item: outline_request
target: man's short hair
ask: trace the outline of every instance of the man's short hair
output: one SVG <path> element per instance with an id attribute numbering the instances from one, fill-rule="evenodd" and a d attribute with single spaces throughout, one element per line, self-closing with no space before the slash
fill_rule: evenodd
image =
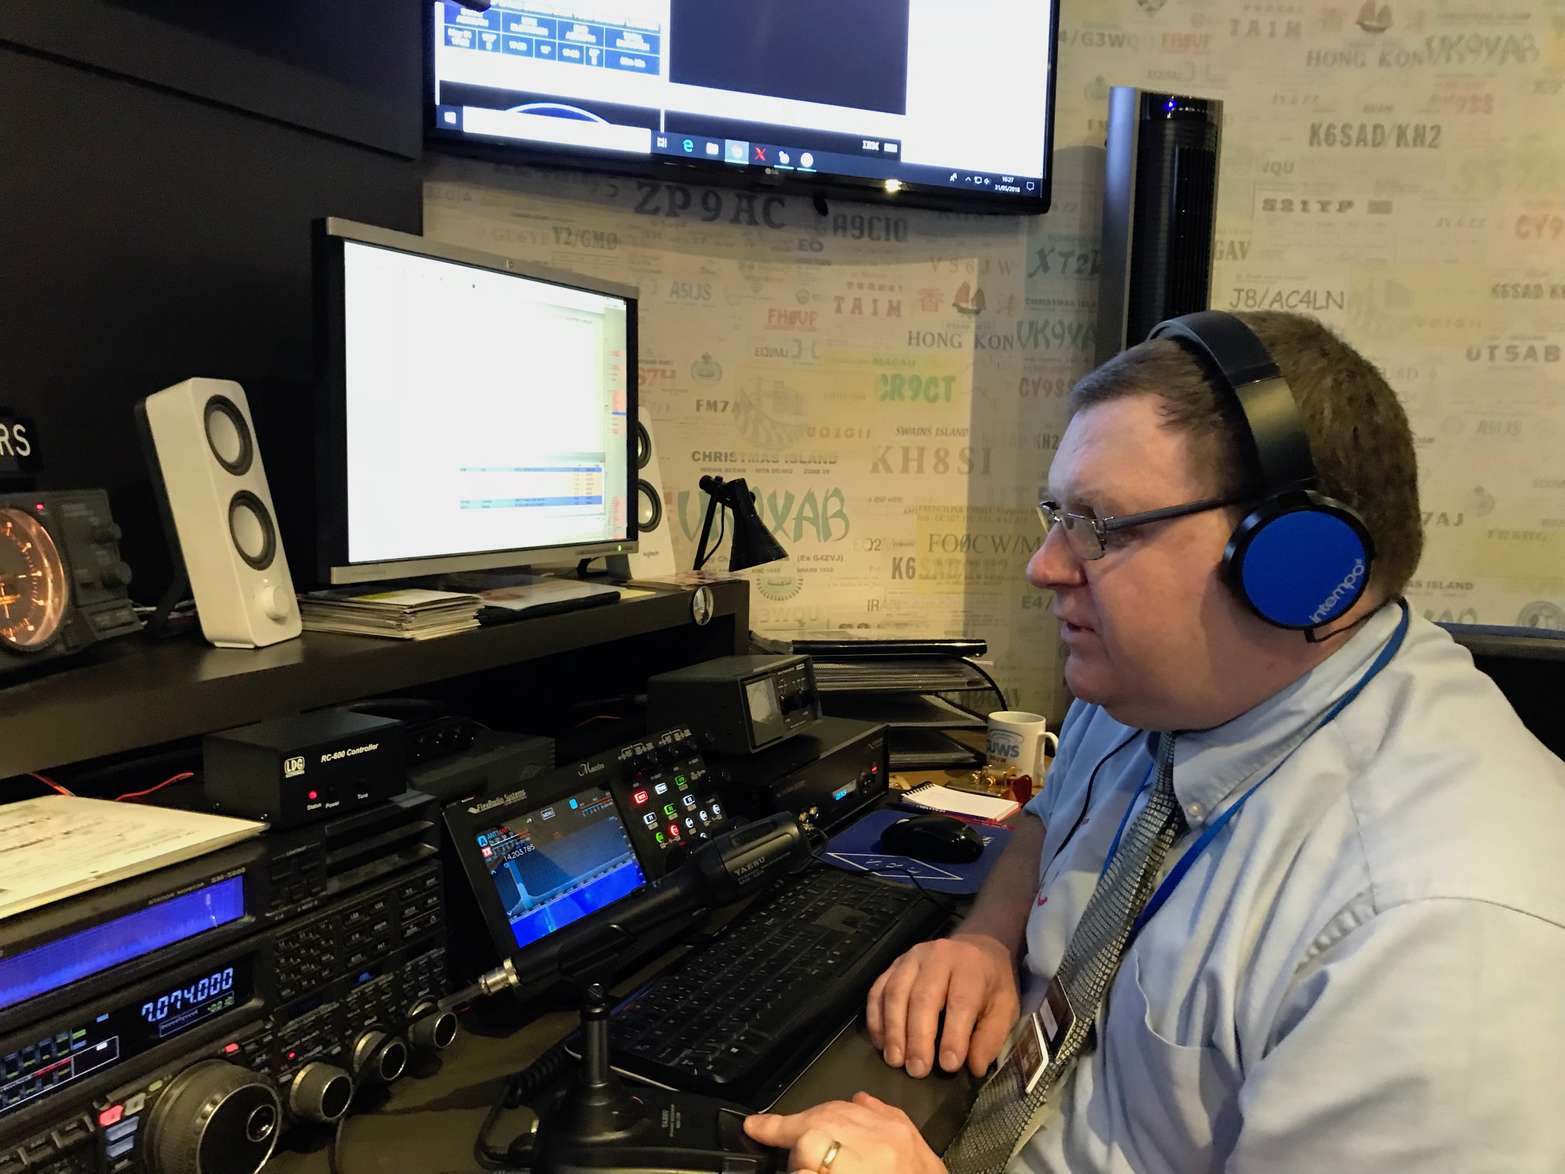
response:
<path id="1" fill-rule="evenodd" d="M 1353 507 L 1364 521 L 1377 549 L 1372 581 L 1387 597 L 1401 594 L 1414 573 L 1422 551 L 1423 537 L 1413 436 L 1403 407 L 1377 368 L 1323 324 L 1306 316 L 1278 310 L 1236 314 L 1265 344 L 1296 395 L 1320 480 L 1320 491 Z M 1237 404 L 1186 346 L 1166 338 L 1142 342 L 1115 356 L 1080 380 L 1066 399 L 1067 416 L 1101 403 L 1140 394 L 1158 397 L 1165 423 L 1190 437 L 1198 466 L 1212 469 L 1214 493 L 1238 495 L 1259 489 L 1260 475 Z"/>

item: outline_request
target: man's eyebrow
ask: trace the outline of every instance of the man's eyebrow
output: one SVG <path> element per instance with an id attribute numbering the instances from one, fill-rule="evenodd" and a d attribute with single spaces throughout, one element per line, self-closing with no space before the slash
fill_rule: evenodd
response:
<path id="1" fill-rule="evenodd" d="M 1116 508 L 1117 502 L 1115 497 L 1090 484 L 1083 487 L 1073 487 L 1062 495 L 1055 493 L 1051 486 L 1050 494 L 1066 508 L 1076 510 L 1089 509 L 1099 517 L 1107 517 L 1124 511 Z"/>

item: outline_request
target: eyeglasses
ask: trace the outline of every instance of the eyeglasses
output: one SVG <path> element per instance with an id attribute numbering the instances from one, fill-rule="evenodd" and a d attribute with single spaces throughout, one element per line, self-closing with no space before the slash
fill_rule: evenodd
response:
<path id="1" fill-rule="evenodd" d="M 1208 499 L 1135 514 L 1100 519 L 1089 510 L 1082 512 L 1067 512 L 1056 501 L 1046 500 L 1038 502 L 1037 510 L 1046 536 L 1057 526 L 1062 526 L 1072 550 L 1079 558 L 1090 561 L 1102 558 L 1106 552 L 1108 536 L 1112 533 L 1157 522 L 1239 504 L 1248 499 L 1240 496 Z"/>

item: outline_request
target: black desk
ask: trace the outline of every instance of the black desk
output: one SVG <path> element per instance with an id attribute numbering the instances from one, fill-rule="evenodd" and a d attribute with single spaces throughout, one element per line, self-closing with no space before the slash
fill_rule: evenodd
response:
<path id="1" fill-rule="evenodd" d="M 717 607 L 709 624 L 698 627 L 691 618 L 692 586 L 645 585 L 645 592 L 608 606 L 533 618 L 423 641 L 406 641 L 316 632 L 258 650 L 212 649 L 192 636 L 163 643 L 132 636 L 94 646 L 58 671 L 6 685 L 0 715 L 0 777 L 65 767 L 85 760 L 148 749 L 239 725 L 411 688 L 468 682 L 478 705 L 516 689 L 516 707 L 500 716 L 534 718 L 543 693 L 575 700 L 644 684 L 646 674 L 748 650 L 748 584 L 738 579 L 711 583 Z M 472 707 L 457 710 L 484 717 Z"/>
<path id="2" fill-rule="evenodd" d="M 563 1011 L 544 1015 L 509 1038 L 487 1038 L 464 1032 L 456 1044 L 438 1059 L 438 1070 L 422 1077 L 410 1073 L 394 1086 L 383 1108 L 350 1117 L 339 1154 L 339 1174 L 381 1171 L 390 1174 L 463 1174 L 480 1169 L 471 1157 L 476 1134 L 508 1075 L 521 1068 L 574 1028 L 575 1016 Z M 935 1074 L 919 1081 L 885 1065 L 860 1023 L 847 1029 L 780 1100 L 775 1111 L 792 1112 L 829 1099 L 845 1099 L 861 1089 L 904 1109 L 938 1152 L 953 1137 L 972 1095 L 970 1076 Z M 316 1150 L 280 1149 L 265 1169 L 283 1174 L 327 1174 L 327 1158 L 321 1135 L 289 1138 L 291 1146 L 313 1140 Z M 498 1149 L 531 1124 L 528 1109 L 504 1112 L 490 1142 Z"/>

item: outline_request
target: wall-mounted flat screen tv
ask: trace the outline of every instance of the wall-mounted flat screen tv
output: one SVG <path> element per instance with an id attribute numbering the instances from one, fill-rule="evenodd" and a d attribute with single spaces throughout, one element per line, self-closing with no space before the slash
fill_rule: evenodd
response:
<path id="1" fill-rule="evenodd" d="M 529 161 L 704 182 L 715 180 L 965 210 L 1046 212 L 1050 196 L 1057 0 L 491 0 L 434 0 L 429 9 L 429 126 L 431 138 Z"/>

